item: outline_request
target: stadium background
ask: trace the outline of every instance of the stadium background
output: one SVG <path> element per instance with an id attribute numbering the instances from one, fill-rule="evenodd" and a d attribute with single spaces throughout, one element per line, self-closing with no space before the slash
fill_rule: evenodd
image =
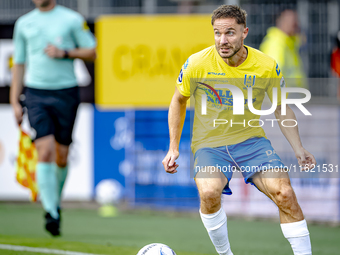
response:
<path id="1" fill-rule="evenodd" d="M 104 179 L 115 179 L 124 186 L 124 205 L 131 209 L 149 208 L 164 211 L 197 211 L 199 203 L 197 191 L 190 175 L 190 125 L 188 117 L 184 127 L 180 149 L 181 156 L 179 160 L 180 170 L 175 176 L 165 174 L 161 162 L 168 148 L 167 108 L 174 90 L 175 81 L 182 65 L 190 54 L 213 44 L 213 36 L 210 25 L 210 13 L 221 4 L 240 4 L 247 12 L 250 31 L 245 43 L 250 46 L 258 48 L 269 27 L 274 25 L 276 14 L 284 8 L 295 8 L 298 12 L 302 32 L 307 42 L 300 50 L 309 83 L 312 99 L 307 108 L 312 112 L 314 118 L 307 118 L 297 112 L 303 144 L 316 156 L 318 162 L 337 165 L 339 161 L 340 129 L 340 112 L 337 94 L 338 79 L 332 76 L 330 66 L 330 55 L 335 43 L 335 37 L 340 28 L 340 3 L 336 0 L 319 1 L 295 0 L 276 1 L 258 0 L 203 0 L 199 1 L 161 0 L 57 0 L 57 3 L 78 11 L 85 17 L 98 42 L 98 58 L 94 64 L 78 62 L 76 66 L 81 92 L 82 102 L 76 124 L 70 160 L 70 172 L 64 194 L 65 200 L 76 206 L 81 202 L 94 202 L 96 185 Z M 0 0 L 0 200 L 5 204 L 11 201 L 29 201 L 29 192 L 16 183 L 14 166 L 17 149 L 18 132 L 8 100 L 11 60 L 13 51 L 12 38 L 14 22 L 20 16 L 33 9 L 33 4 L 27 0 Z M 340 224 L 340 181 L 337 175 L 320 175 L 316 173 L 294 177 L 292 182 L 307 219 L 315 222 Z M 276 218 L 277 211 L 271 202 L 249 185 L 244 185 L 242 178 L 235 178 L 232 182 L 233 196 L 223 198 L 223 203 L 228 215 L 246 218 Z M 278 128 L 267 128 L 267 133 L 278 153 L 287 164 L 295 163 L 294 155 Z"/>

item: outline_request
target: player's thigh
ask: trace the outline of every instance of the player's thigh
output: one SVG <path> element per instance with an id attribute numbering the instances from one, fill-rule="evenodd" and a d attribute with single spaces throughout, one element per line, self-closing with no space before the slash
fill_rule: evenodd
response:
<path id="1" fill-rule="evenodd" d="M 214 170 L 211 174 L 207 175 L 206 174 L 202 172 L 198 172 L 196 175 L 195 180 L 198 190 L 201 196 L 219 196 L 221 195 L 223 190 L 228 183 L 228 179 L 226 177 L 222 172 L 216 171 L 215 167 L 211 166 L 212 167 L 208 167 Z"/>
<path id="2" fill-rule="evenodd" d="M 58 99 L 53 106 L 54 112 L 53 119 L 55 127 L 55 138 L 57 142 L 61 145 L 69 146 L 72 142 L 72 135 L 75 121 L 79 104 L 80 104 L 79 91 L 78 87 L 74 87 L 72 88 L 56 91 L 55 97 Z"/>
<path id="3" fill-rule="evenodd" d="M 274 170 L 265 171 L 257 173 L 253 176 L 252 181 L 257 188 L 275 202 L 279 202 L 278 201 L 282 195 L 293 198 L 294 200 L 295 196 L 288 173 L 285 169 L 280 169 Z"/>
<path id="4" fill-rule="evenodd" d="M 276 153 L 269 140 L 263 137 L 257 137 L 246 140 L 245 142 L 238 144 L 232 152 L 235 156 L 235 160 L 237 161 L 243 176 L 246 183 L 253 183 L 252 179 L 255 174 L 259 172 L 271 172 L 272 169 L 280 173 L 282 168 L 286 168 L 279 156 Z M 269 173 L 265 176 L 273 175 Z"/>
<path id="5" fill-rule="evenodd" d="M 291 188 L 287 167 L 285 166 L 280 158 L 276 153 L 269 140 L 263 137 L 258 138 L 253 138 L 248 140 L 243 143 L 244 146 L 239 146 L 237 153 L 237 160 L 241 162 L 240 165 L 242 173 L 246 183 L 252 183 L 261 191 L 273 200 L 277 199 L 277 194 L 287 193 Z"/>
<path id="6" fill-rule="evenodd" d="M 221 147 L 213 148 L 202 148 L 198 150 L 195 154 L 195 164 L 194 162 L 195 180 L 201 197 L 204 197 L 208 194 L 216 194 L 219 196 L 221 195 L 222 191 L 227 194 L 231 194 L 231 190 L 229 188 L 228 183 L 231 178 L 233 173 L 230 166 L 231 164 L 229 160 L 228 156 L 225 150 L 225 146 Z"/>

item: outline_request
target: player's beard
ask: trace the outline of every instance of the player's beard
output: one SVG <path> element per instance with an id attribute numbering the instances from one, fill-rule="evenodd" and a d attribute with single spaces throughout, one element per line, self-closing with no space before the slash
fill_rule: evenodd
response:
<path id="1" fill-rule="evenodd" d="M 223 59 L 227 59 L 232 57 L 239 52 L 242 47 L 242 41 L 241 41 L 233 47 L 230 45 L 221 45 L 219 46 L 215 45 L 217 49 L 218 53 L 221 57 Z M 222 53 L 220 52 L 221 48 L 228 48 L 230 49 L 228 53 Z"/>

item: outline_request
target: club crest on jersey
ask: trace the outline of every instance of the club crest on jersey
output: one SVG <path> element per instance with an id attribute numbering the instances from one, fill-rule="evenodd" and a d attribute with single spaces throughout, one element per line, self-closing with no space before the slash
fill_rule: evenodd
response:
<path id="1" fill-rule="evenodd" d="M 254 75 L 247 75 L 246 73 L 244 80 L 244 85 L 249 88 L 249 87 L 253 87 L 255 84 L 255 80 L 256 76 Z"/>

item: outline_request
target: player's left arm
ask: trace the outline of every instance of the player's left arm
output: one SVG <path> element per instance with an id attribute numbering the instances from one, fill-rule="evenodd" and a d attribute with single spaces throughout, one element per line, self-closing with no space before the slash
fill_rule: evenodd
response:
<path id="1" fill-rule="evenodd" d="M 72 37 L 74 38 L 75 42 L 78 47 L 77 48 L 64 50 L 65 49 L 60 49 L 53 45 L 49 45 L 45 48 L 45 52 L 49 57 L 54 58 L 67 58 L 74 59 L 78 58 L 87 61 L 94 61 L 96 58 L 96 43 L 95 39 L 88 26 L 85 20 L 79 15 L 74 21 L 72 25 Z"/>
<path id="2" fill-rule="evenodd" d="M 295 123 L 297 123 L 296 117 L 292 109 L 287 105 L 286 108 L 286 115 L 282 115 L 281 105 L 278 105 L 275 112 L 275 116 L 279 121 L 279 125 L 282 132 L 292 147 L 299 164 L 304 170 L 314 168 L 316 164 L 316 161 L 313 155 L 305 149 L 302 145 L 298 129 L 298 125 L 294 126 Z M 286 127 L 281 124 L 283 120 L 287 125 Z"/>

